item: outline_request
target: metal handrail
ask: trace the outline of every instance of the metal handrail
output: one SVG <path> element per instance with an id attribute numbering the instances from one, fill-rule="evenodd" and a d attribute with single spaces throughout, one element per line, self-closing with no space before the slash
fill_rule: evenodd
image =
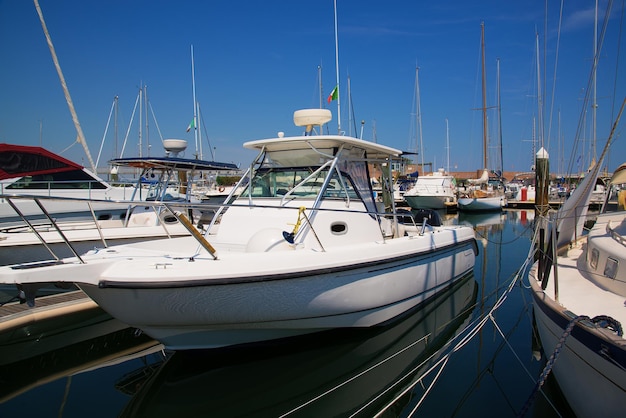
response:
<path id="1" fill-rule="evenodd" d="M 612 228 L 611 227 L 611 221 L 608 221 L 607 224 L 606 228 L 606 232 L 616 241 L 624 246 L 626 246 L 626 239 Z"/>
<path id="2" fill-rule="evenodd" d="M 22 213 L 13 200 L 34 200 L 44 215 L 76 257 L 84 264 L 84 261 L 73 247 L 70 241 L 62 231 L 62 227 L 58 224 L 45 208 L 42 201 L 62 200 L 84 202 L 89 206 L 92 219 L 97 229 L 104 246 L 108 247 L 92 205 L 99 202 L 124 205 L 132 204 L 152 207 L 156 212 L 160 209 L 169 211 L 184 225 L 193 237 L 197 240 L 199 245 L 206 249 L 217 260 L 216 250 L 208 243 L 206 236 L 211 232 L 211 226 L 203 233 L 199 231 L 192 232 L 189 227 L 195 228 L 188 219 L 181 220 L 188 209 L 198 209 L 219 208 L 224 210 L 230 207 L 250 207 L 248 203 L 243 204 L 229 203 L 216 204 L 181 202 L 135 201 L 118 201 L 58 197 L 15 195 L 0 195 L 0 198 L 6 199 L 13 209 L 28 226 L 56 260 L 60 259 L 37 230 L 36 226 Z M 337 208 L 306 207 L 307 212 L 322 212 L 327 211 L 366 214 L 378 218 L 392 219 L 395 225 L 400 218 L 405 219 L 410 215 L 406 213 L 378 212 L 364 210 Z M 409 224 L 415 227 L 421 236 L 424 232 L 428 222 L 417 224 L 411 215 Z M 307 225 L 315 236 L 322 249 L 324 248 L 319 236 L 314 229 L 312 217 L 306 216 Z M 301 207 L 266 205 L 258 205 L 253 206 L 263 208 L 275 208 L 298 211 Z M 168 238 L 172 237 L 163 222 L 161 221 L 162 226 L 167 234 Z M 381 228 L 381 236 L 384 240 L 389 238 Z M 393 238 L 399 238 L 400 234 L 394 233 Z"/>

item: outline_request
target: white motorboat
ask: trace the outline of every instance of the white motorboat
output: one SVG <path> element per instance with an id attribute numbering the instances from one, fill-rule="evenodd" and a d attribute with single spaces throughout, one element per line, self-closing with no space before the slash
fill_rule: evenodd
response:
<path id="1" fill-rule="evenodd" d="M 533 265 L 529 273 L 529 279 L 532 289 L 535 321 L 544 353 L 550 359 L 545 370 L 554 374 L 560 388 L 576 416 L 620 416 L 626 392 L 626 340 L 623 334 L 623 326 L 626 322 L 626 268 L 626 210 L 598 214 L 594 225 L 586 235 L 581 232 L 600 162 L 594 172 L 590 173 L 563 206 L 557 216 L 557 244 L 549 247 L 548 255 Z M 622 171 L 614 175 L 614 181 L 626 184 L 626 172 Z"/>
<path id="2" fill-rule="evenodd" d="M 47 263 L 24 263 L 0 268 L 0 283 L 34 287 L 39 283 L 74 282 L 106 311 L 123 322 L 140 329 L 172 349 L 206 348 L 263 341 L 345 327 L 369 327 L 385 323 L 414 308 L 455 283 L 472 270 L 478 250 L 473 229 L 466 226 L 441 226 L 434 215 L 402 224 L 392 205 L 389 212 L 379 209 L 370 184 L 369 164 L 378 164 L 390 170 L 392 160 L 401 158 L 402 151 L 356 138 L 336 135 L 313 135 L 316 129 L 331 120 L 331 112 L 325 109 L 307 109 L 294 112 L 294 123 L 307 129 L 304 135 L 289 137 L 280 132 L 276 138 L 247 142 L 243 146 L 260 152 L 242 179 L 249 179 L 246 188 L 232 203 L 223 205 L 204 236 L 197 232 L 193 236 L 149 241 L 92 250 L 80 256 Z M 175 211 L 176 218 L 184 222 L 184 215 Z"/>
<path id="3" fill-rule="evenodd" d="M 419 176 L 413 187 L 403 194 L 403 198 L 410 207 L 414 209 L 443 209 L 450 205 L 456 205 L 456 193 L 455 180 L 454 176 L 446 175 L 442 169 L 427 175 Z"/>

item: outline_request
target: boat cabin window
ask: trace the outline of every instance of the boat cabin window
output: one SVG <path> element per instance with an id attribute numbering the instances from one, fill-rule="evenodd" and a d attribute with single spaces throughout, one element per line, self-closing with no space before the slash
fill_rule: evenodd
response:
<path id="1" fill-rule="evenodd" d="M 614 258 L 610 257 L 609 257 L 606 262 L 604 273 L 605 276 L 611 279 L 615 279 L 617 277 L 618 265 L 618 260 Z"/>
<path id="2" fill-rule="evenodd" d="M 73 170 L 71 171 L 36 175 L 23 177 L 6 187 L 8 189 L 32 190 L 41 189 L 107 189 L 106 185 L 90 176 L 82 170 Z"/>
<path id="3" fill-rule="evenodd" d="M 303 168 L 268 168 L 257 171 L 250 184 L 240 196 L 247 197 L 251 194 L 252 197 L 275 198 L 281 198 L 287 194 L 294 198 L 314 198 L 321 193 L 323 185 L 328 174 L 328 169 L 315 173 L 315 167 L 305 167 Z M 348 174 L 342 173 L 343 185 L 336 171 L 334 171 L 327 187 L 324 191 L 323 197 L 342 199 L 348 197 L 352 199 L 357 198 L 357 192 Z"/>

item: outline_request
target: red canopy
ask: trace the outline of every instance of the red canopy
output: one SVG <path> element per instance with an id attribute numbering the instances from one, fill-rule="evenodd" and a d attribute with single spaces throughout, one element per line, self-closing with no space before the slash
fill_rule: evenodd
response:
<path id="1" fill-rule="evenodd" d="M 55 154 L 41 147 L 16 145 L 0 143 L 0 180 L 17 177 L 70 171 L 83 168 L 82 166 Z"/>

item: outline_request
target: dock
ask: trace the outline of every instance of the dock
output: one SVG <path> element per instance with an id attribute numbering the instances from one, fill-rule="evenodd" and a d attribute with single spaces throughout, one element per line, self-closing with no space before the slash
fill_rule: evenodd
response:
<path id="1" fill-rule="evenodd" d="M 13 302 L 0 306 L 0 333 L 4 333 L 40 321 L 52 318 L 95 309 L 100 309 L 96 303 L 83 292 L 79 290 L 64 292 L 47 296 L 37 297 L 35 306 L 30 307 L 25 303 Z"/>
<path id="2" fill-rule="evenodd" d="M 519 200 L 507 199 L 507 203 L 505 208 L 510 209 L 535 209 L 537 203 L 533 200 L 527 200 L 523 201 Z M 548 203 L 551 209 L 559 209 L 564 201 L 558 200 L 548 201 Z"/>

